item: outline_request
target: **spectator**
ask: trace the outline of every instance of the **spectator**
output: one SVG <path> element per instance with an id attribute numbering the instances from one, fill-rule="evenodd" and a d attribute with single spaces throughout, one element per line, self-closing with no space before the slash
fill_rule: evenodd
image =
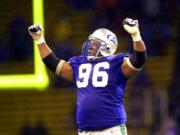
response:
<path id="1" fill-rule="evenodd" d="M 34 135 L 49 135 L 48 131 L 44 124 L 42 120 L 38 120 L 36 124 L 36 127 L 34 129 Z"/>
<path id="2" fill-rule="evenodd" d="M 8 62 L 10 60 L 10 56 L 9 51 L 7 44 L 5 44 L 2 40 L 0 36 L 0 54 L 1 54 L 0 58 L 0 62 Z"/>
<path id="3" fill-rule="evenodd" d="M 33 44 L 32 43 L 31 39 L 28 36 L 28 32 L 26 32 L 27 27 L 24 18 L 21 16 L 17 16 L 10 22 L 9 27 L 10 37 L 8 45 L 9 45 L 9 48 L 11 60 L 20 61 L 26 60 L 30 58 L 32 55 L 32 49 L 33 49 L 31 45 L 29 44 Z M 25 45 L 27 46 L 25 47 L 21 47 Z"/>
<path id="4" fill-rule="evenodd" d="M 30 121 L 26 121 L 23 126 L 21 130 L 20 135 L 34 135 L 34 130 L 29 122 Z"/>
<path id="5" fill-rule="evenodd" d="M 61 59 L 63 59 L 67 61 L 73 56 L 77 55 L 77 52 L 75 46 L 70 39 L 71 39 L 71 34 L 72 28 L 71 23 L 69 19 L 70 18 L 66 18 L 60 19 L 63 17 L 61 16 L 60 15 L 59 19 L 56 24 L 55 29 L 54 38 L 55 42 L 54 51 L 57 56 Z M 74 85 L 74 84 L 68 81 L 63 80 L 61 77 L 57 76 L 55 76 L 54 86 L 55 88 L 68 86 L 69 87 L 73 87 Z"/>
<path id="6" fill-rule="evenodd" d="M 79 10 L 91 10 L 95 8 L 94 0 L 89 0 L 85 2 L 84 0 L 65 0 L 65 3 L 69 5 L 72 9 Z"/>
<path id="7" fill-rule="evenodd" d="M 156 19 L 152 19 L 146 18 L 142 25 L 142 32 L 144 36 L 145 43 L 147 44 L 147 47 L 149 51 L 149 55 L 154 56 L 160 56 L 164 55 L 167 43 L 172 40 L 172 33 L 170 29 L 170 27 L 167 23 Z"/>

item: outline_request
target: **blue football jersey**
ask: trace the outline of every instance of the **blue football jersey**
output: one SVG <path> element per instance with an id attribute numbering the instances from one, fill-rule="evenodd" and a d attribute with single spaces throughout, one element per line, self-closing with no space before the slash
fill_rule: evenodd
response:
<path id="1" fill-rule="evenodd" d="M 125 87 L 127 80 L 123 75 L 120 67 L 124 60 L 124 59 L 128 57 L 128 54 L 121 53 L 119 54 L 107 57 L 103 57 L 96 59 L 92 61 L 88 61 L 87 58 L 80 56 L 72 57 L 69 61 L 72 67 L 77 88 L 77 123 L 79 131 L 92 131 L 99 130 L 111 127 L 117 125 L 124 124 L 126 121 L 126 115 L 123 102 Z"/>

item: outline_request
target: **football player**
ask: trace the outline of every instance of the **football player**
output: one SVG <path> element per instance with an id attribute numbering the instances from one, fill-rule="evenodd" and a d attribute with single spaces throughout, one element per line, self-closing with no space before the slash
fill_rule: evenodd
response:
<path id="1" fill-rule="evenodd" d="M 123 26 L 126 31 L 131 35 L 133 42 L 134 53 L 132 54 L 124 53 L 114 54 L 118 46 L 117 38 L 115 34 L 109 30 L 104 28 L 100 28 L 93 32 L 83 44 L 82 49 L 82 55 L 73 57 L 67 62 L 61 59 L 58 59 L 56 56 L 48 46 L 45 40 L 43 33 L 43 29 L 40 25 L 36 24 L 29 27 L 28 30 L 31 35 L 38 45 L 40 55 L 45 65 L 52 71 L 56 74 L 67 80 L 76 82 L 77 90 L 77 115 L 78 135 L 127 135 L 126 126 L 125 124 L 127 119 L 126 116 L 123 100 L 125 92 L 125 88 L 128 79 L 135 75 L 136 72 L 140 71 L 147 58 L 146 49 L 145 45 L 142 39 L 140 34 L 138 20 L 134 20 L 130 18 L 126 18 L 123 22 Z"/>

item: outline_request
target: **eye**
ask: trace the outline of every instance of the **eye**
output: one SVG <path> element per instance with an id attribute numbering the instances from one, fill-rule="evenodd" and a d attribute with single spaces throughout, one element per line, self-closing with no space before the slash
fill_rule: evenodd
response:
<path id="1" fill-rule="evenodd" d="M 94 46 L 100 46 L 101 44 L 101 42 L 97 41 L 91 41 L 91 45 Z"/>

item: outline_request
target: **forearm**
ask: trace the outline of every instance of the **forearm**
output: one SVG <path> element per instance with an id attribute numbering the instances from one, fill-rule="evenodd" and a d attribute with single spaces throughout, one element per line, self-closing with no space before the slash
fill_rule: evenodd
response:
<path id="1" fill-rule="evenodd" d="M 40 55 L 43 61 L 47 68 L 56 73 L 56 74 L 60 74 L 59 73 L 65 61 L 63 60 L 59 60 L 49 47 L 46 43 L 43 33 L 43 28 L 39 25 L 31 25 L 33 26 L 29 27 L 29 32 L 31 36 L 32 36 L 36 43 L 38 47 Z"/>
<path id="2" fill-rule="evenodd" d="M 45 42 L 44 43 L 38 44 L 38 48 L 40 53 L 40 55 L 44 63 L 48 69 L 49 69 L 57 75 L 61 75 L 61 77 L 67 80 L 72 81 L 73 79 L 73 73 L 70 65 L 63 60 L 56 57 L 56 56 Z"/>
<path id="3" fill-rule="evenodd" d="M 56 73 L 57 74 L 59 74 L 59 72 L 61 69 L 64 62 L 63 60 L 59 60 L 49 47 L 46 43 L 47 42 L 43 42 L 43 43 L 38 44 L 38 47 L 40 55 L 43 61 L 47 68 Z"/>
<path id="4" fill-rule="evenodd" d="M 52 54 L 52 51 L 46 43 L 44 42 L 45 43 L 38 44 L 38 47 L 41 58 L 43 59 L 49 55 L 51 52 Z"/>
<path id="5" fill-rule="evenodd" d="M 137 71 L 139 71 L 145 62 L 147 58 L 146 46 L 145 45 L 142 39 L 139 29 L 139 25 L 137 20 L 129 19 L 131 18 L 126 18 L 123 23 L 124 25 L 125 30 L 131 35 L 133 42 L 133 48 L 134 52 L 133 53 L 129 58 L 127 61 L 128 65 L 133 69 Z"/>
<path id="6" fill-rule="evenodd" d="M 134 41 L 133 44 L 134 42 L 133 46 L 134 50 L 133 54 L 129 57 L 130 66 L 131 64 L 133 69 L 134 68 L 136 70 L 140 70 L 145 62 L 147 58 L 147 54 L 145 45 L 143 41 L 141 40 L 139 41 Z"/>
<path id="7" fill-rule="evenodd" d="M 133 48 L 136 52 L 137 51 L 141 52 L 146 51 L 146 47 L 143 41 L 144 40 L 140 40 L 138 41 L 134 41 L 133 44 Z"/>

